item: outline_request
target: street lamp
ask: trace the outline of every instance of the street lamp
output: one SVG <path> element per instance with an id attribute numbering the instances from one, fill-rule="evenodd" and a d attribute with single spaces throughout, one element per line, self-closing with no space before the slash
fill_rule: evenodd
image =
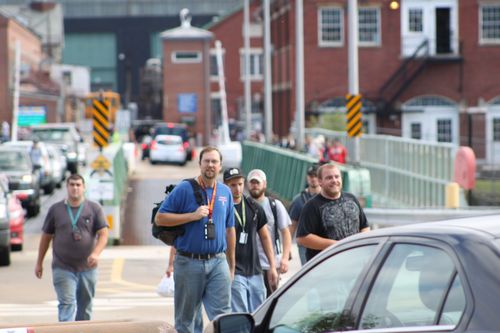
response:
<path id="1" fill-rule="evenodd" d="M 399 9 L 399 2 L 396 0 L 391 0 L 390 3 L 390 9 L 395 10 Z"/>

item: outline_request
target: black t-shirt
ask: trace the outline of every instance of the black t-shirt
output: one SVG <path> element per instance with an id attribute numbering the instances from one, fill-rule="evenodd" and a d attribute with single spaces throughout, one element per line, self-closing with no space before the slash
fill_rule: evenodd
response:
<path id="1" fill-rule="evenodd" d="M 304 206 L 300 216 L 297 233 L 297 237 L 302 237 L 310 234 L 314 234 L 324 238 L 336 240 L 340 240 L 357 233 L 362 229 L 368 227 L 368 223 L 365 215 L 358 201 L 355 196 L 349 193 L 342 192 L 340 197 L 334 200 L 326 198 L 319 194 L 310 199 Z M 307 248 L 306 255 L 308 261 L 321 251 Z"/>
<path id="2" fill-rule="evenodd" d="M 242 207 L 242 203 L 235 205 L 235 218 L 236 240 L 236 246 L 235 253 L 236 261 L 235 274 L 246 276 L 261 274 L 262 270 L 259 259 L 257 243 L 258 231 L 267 224 L 267 219 L 264 211 L 261 206 L 250 198 L 244 197 L 245 203 L 246 222 L 244 228 L 243 227 L 236 215 L 237 211 L 243 223 Z M 241 235 L 243 229 L 247 234 L 246 244 L 240 243 Z"/>

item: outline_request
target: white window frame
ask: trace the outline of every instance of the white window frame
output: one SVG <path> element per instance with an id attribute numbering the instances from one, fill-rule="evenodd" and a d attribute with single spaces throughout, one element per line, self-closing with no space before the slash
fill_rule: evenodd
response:
<path id="1" fill-rule="evenodd" d="M 263 81 L 264 59 L 263 48 L 249 48 L 250 72 L 250 81 Z M 241 48 L 239 51 L 240 55 L 240 77 L 241 81 L 245 81 L 245 49 Z M 259 58 L 262 64 L 255 60 Z M 262 71 L 259 73 L 258 71 Z"/>
<path id="2" fill-rule="evenodd" d="M 407 21 L 408 27 L 408 32 L 412 34 L 422 34 L 424 31 L 424 12 L 423 8 L 419 7 L 412 7 L 408 8 L 408 23 Z M 420 17 L 421 23 L 420 21 L 421 26 L 421 30 L 412 30 L 411 13 L 412 11 L 417 12 L 415 11 L 419 11 L 421 16 Z"/>
<path id="3" fill-rule="evenodd" d="M 493 116 L 491 125 L 492 127 L 492 141 L 495 142 L 500 142 L 500 117 L 494 117 Z"/>
<path id="4" fill-rule="evenodd" d="M 377 47 L 381 45 L 382 38 L 381 33 L 381 14 L 380 7 L 378 6 L 363 6 L 358 9 L 358 42 L 359 46 L 368 47 Z M 359 31 L 361 27 L 361 22 L 359 22 L 359 11 L 361 11 L 362 10 L 375 10 L 376 14 L 376 33 L 375 35 L 376 37 L 374 41 L 363 41 L 359 40 L 359 36 L 361 36 L 360 31 Z"/>
<path id="5" fill-rule="evenodd" d="M 478 24 L 479 24 L 478 30 L 479 34 L 479 44 L 482 45 L 489 45 L 493 44 L 497 45 L 500 44 L 500 33 L 498 37 L 499 38 L 487 38 L 483 36 L 483 9 L 487 8 L 488 7 L 493 7 L 498 8 L 499 12 L 500 10 L 500 2 L 495 2 L 497 3 L 480 3 L 479 6 L 479 10 L 478 12 L 479 16 L 479 20 Z M 499 18 L 499 22 L 498 23 L 500 27 L 500 16 Z"/>
<path id="6" fill-rule="evenodd" d="M 414 122 L 410 122 L 410 136 L 412 139 L 416 139 L 421 140 L 422 138 L 422 123 L 420 122 L 412 121 Z M 418 128 L 418 138 L 413 135 L 417 133 L 414 132 L 414 126 L 417 126 Z"/>
<path id="7" fill-rule="evenodd" d="M 450 118 L 439 118 L 437 119 L 436 120 L 436 141 L 439 143 L 453 143 L 453 120 Z M 441 122 L 446 122 L 447 127 L 445 128 L 450 131 L 445 131 L 447 132 L 441 132 L 440 123 Z M 445 136 L 449 137 L 449 141 L 440 140 L 440 136 Z"/>
<path id="8" fill-rule="evenodd" d="M 344 44 L 344 11 L 342 7 L 338 6 L 323 6 L 318 8 L 317 12 L 318 30 L 318 47 L 342 47 Z M 323 40 L 322 25 L 322 10 L 329 10 L 331 9 L 340 11 L 340 41 L 327 41 Z"/>
<path id="9" fill-rule="evenodd" d="M 171 59 L 172 63 L 180 63 L 184 64 L 189 63 L 201 63 L 202 59 L 202 55 L 200 51 L 173 51 L 171 54 Z M 196 57 L 192 58 L 180 59 L 177 56 L 182 53 L 185 53 L 196 54 Z"/>

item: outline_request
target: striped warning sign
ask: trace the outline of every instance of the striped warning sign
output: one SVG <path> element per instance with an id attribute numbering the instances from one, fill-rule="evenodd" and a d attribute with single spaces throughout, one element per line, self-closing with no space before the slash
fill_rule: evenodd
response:
<path id="1" fill-rule="evenodd" d="M 94 144 L 99 147 L 105 147 L 108 145 L 110 134 L 109 113 L 109 103 L 101 100 L 94 99 L 92 100 L 93 106 L 93 136 Z"/>
<path id="2" fill-rule="evenodd" d="M 356 95 L 347 94 L 346 96 L 347 104 L 346 102 L 347 114 L 347 133 L 349 137 L 356 137 L 361 136 L 362 132 L 362 119 L 361 106 L 362 108 L 361 95 L 358 94 Z"/>

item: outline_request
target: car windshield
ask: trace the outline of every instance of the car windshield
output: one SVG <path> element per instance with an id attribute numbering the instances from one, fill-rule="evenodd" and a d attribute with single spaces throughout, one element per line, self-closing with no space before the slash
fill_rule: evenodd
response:
<path id="1" fill-rule="evenodd" d="M 71 141 L 72 139 L 71 135 L 67 129 L 33 129 L 33 135 L 35 136 L 42 141 L 49 142 L 64 142 Z"/>
<path id="2" fill-rule="evenodd" d="M 165 126 L 163 127 L 157 127 L 155 130 L 155 136 L 160 135 L 176 135 L 182 137 L 183 142 L 188 140 L 187 130 L 185 128 L 177 127 L 169 127 Z"/>
<path id="3" fill-rule="evenodd" d="M 24 170 L 29 169 L 29 163 L 26 157 L 27 155 L 21 152 L 13 151 L 2 151 L 0 154 L 0 170 L 6 171 L 11 170 Z"/>

